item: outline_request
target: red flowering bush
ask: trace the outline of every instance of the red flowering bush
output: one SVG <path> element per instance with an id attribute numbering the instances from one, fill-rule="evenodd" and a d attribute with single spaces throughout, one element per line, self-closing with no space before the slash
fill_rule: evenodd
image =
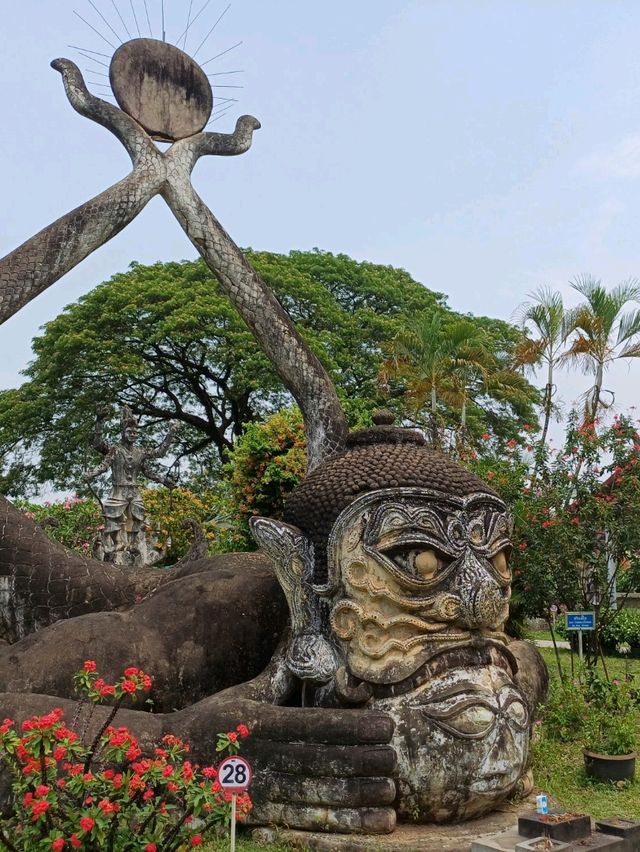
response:
<path id="1" fill-rule="evenodd" d="M 114 717 L 126 695 L 133 698 L 151 689 L 152 679 L 136 667 L 127 668 L 116 684 L 107 684 L 99 676 L 95 662 L 89 659 L 73 679 L 84 704 L 95 705 L 108 696 L 116 701 L 89 746 L 75 729 L 65 724 L 63 711 L 57 707 L 44 716 L 35 716 L 22 723 L 20 732 L 9 718 L 0 725 L 0 762 L 11 771 L 14 802 L 12 815 L 0 824 L 0 847 L 15 852 L 35 852 L 39 850 L 88 850 L 168 852 L 200 845 L 204 837 L 230 820 L 230 795 L 221 789 L 214 766 L 201 767 L 188 760 L 189 746 L 173 735 L 167 735 L 151 755 L 143 755 L 136 738 L 124 727 L 113 727 Z M 245 725 L 238 725 L 237 729 L 218 736 L 217 752 L 238 752 L 241 739 L 250 734 Z M 247 794 L 237 797 L 238 820 L 244 818 L 252 806 Z M 80 711 L 75 716 L 87 730 L 93 711 L 84 714 Z"/>

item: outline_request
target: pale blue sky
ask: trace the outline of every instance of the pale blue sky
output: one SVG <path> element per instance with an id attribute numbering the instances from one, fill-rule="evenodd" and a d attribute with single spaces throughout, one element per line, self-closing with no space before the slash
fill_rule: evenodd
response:
<path id="1" fill-rule="evenodd" d="M 238 243 L 275 251 L 316 247 L 406 268 L 417 280 L 448 295 L 452 308 L 508 318 L 527 292 L 542 283 L 567 291 L 570 277 L 588 271 L 611 285 L 640 273 L 637 215 L 640 211 L 640 4 L 635 0 L 433 0 L 236 0 L 197 59 L 204 60 L 242 39 L 242 46 L 206 68 L 211 71 L 242 69 L 239 107 L 214 127 L 230 131 L 238 114 L 250 112 L 264 124 L 249 153 L 239 158 L 202 160 L 194 179 L 199 190 Z M 3 124 L 0 152 L 3 189 L 0 211 L 0 256 L 49 222 L 125 175 L 129 159 L 111 134 L 75 114 L 66 101 L 58 76 L 47 64 L 58 55 L 74 58 L 83 69 L 92 65 L 66 46 L 73 43 L 110 54 L 111 49 L 73 15 L 73 8 L 110 35 L 86 0 L 4 0 L 0 46 Z M 40 325 L 88 289 L 135 260 L 143 262 L 194 257 L 194 251 L 161 201 L 155 200 L 132 226 L 3 326 L 0 341 L 0 386 L 13 386 L 30 356 L 30 341 Z M 622 408 L 635 405 L 638 364 L 610 374 Z M 212 0 L 194 27 L 186 48 L 194 51 L 228 1 Z M 166 0 L 168 40 L 184 29 L 190 0 Z M 575 375 L 561 382 L 566 401 L 585 387 L 585 378 Z M 148 0 L 155 34 L 159 32 L 160 0 Z M 112 0 L 93 0 L 116 27 Z M 131 27 L 129 0 L 116 0 Z M 141 21 L 145 21 L 143 0 L 133 0 Z M 194 0 L 195 12 L 206 0 Z"/>

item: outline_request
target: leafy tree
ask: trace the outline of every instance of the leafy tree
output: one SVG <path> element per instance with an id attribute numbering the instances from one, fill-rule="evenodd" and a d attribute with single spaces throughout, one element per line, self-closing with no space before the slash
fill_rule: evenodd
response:
<path id="1" fill-rule="evenodd" d="M 112 414 L 105 431 L 108 438 L 118 437 L 118 410 L 126 403 L 140 419 L 143 439 L 156 442 L 170 419 L 181 422 L 174 466 L 205 486 L 218 476 L 221 465 L 248 423 L 267 416 L 291 400 L 240 318 L 201 261 L 147 265 L 133 264 L 128 272 L 116 275 L 67 308 L 33 341 L 35 358 L 25 372 L 26 380 L 21 387 L 0 392 L 0 452 L 4 461 L 0 490 L 14 495 L 31 493 L 46 481 L 60 488 L 76 487 L 82 471 L 93 465 L 92 438 L 96 408 L 112 403 Z M 435 311 L 460 319 L 447 308 L 444 297 L 413 280 L 405 271 L 314 250 L 283 255 L 248 250 L 247 257 L 279 299 L 335 381 L 352 425 L 366 420 L 372 410 L 386 403 L 386 390 L 379 385 L 379 371 L 386 350 L 413 316 L 430 316 Z M 505 322 L 468 317 L 465 322 L 489 328 L 495 350 L 509 358 L 521 333 Z M 522 413 L 485 395 L 486 409 L 481 420 L 507 432 Z M 480 408 L 476 404 L 468 419 L 474 421 Z M 391 400 L 401 414 L 402 399 Z"/>
<path id="2" fill-rule="evenodd" d="M 608 291 L 599 281 L 590 276 L 581 276 L 571 286 L 586 299 L 567 315 L 567 337 L 570 337 L 569 346 L 564 356 L 565 360 L 582 368 L 584 372 L 594 376 L 594 385 L 585 395 L 585 423 L 594 422 L 601 407 L 610 407 L 602 399 L 604 375 L 609 366 L 617 359 L 640 357 L 640 310 L 622 313 L 628 302 L 640 302 L 640 285 L 634 281 L 625 282 Z"/>

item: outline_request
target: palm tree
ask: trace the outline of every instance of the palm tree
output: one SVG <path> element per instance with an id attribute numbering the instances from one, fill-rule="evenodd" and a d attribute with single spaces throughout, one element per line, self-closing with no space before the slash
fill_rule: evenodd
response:
<path id="1" fill-rule="evenodd" d="M 541 287 L 527 296 L 530 300 L 520 305 L 516 313 L 517 320 L 526 335 L 516 349 L 515 357 L 517 366 L 529 367 L 535 374 L 537 366 L 542 365 L 546 370 L 546 381 L 542 403 L 544 418 L 541 440 L 543 446 L 546 442 L 553 406 L 553 397 L 555 393 L 554 371 L 560 360 L 562 347 L 566 338 L 566 315 L 561 294 L 546 287 Z M 534 338 L 527 335 L 531 329 L 536 334 Z"/>
<path id="2" fill-rule="evenodd" d="M 429 430 L 431 442 L 434 447 L 439 446 L 438 419 L 438 408 L 440 401 L 460 410 L 460 430 L 465 432 L 468 406 L 474 384 L 486 381 L 495 364 L 495 359 L 490 351 L 485 333 L 476 323 L 463 318 L 455 320 L 446 319 L 440 311 L 417 317 L 394 342 L 392 356 L 384 365 L 385 373 L 405 380 L 406 394 L 417 417 L 426 404 L 429 409 Z"/>
<path id="3" fill-rule="evenodd" d="M 622 312 L 628 302 L 640 302 L 640 284 L 634 280 L 627 281 L 607 291 L 600 281 L 590 276 L 584 275 L 572 282 L 572 287 L 587 300 L 567 313 L 566 336 L 569 340 L 569 346 L 562 358 L 568 362 L 580 366 L 584 372 L 594 376 L 593 386 L 585 393 L 585 423 L 594 422 L 600 408 L 610 406 L 602 399 L 604 375 L 609 366 L 618 359 L 640 357 L 640 309 Z"/>

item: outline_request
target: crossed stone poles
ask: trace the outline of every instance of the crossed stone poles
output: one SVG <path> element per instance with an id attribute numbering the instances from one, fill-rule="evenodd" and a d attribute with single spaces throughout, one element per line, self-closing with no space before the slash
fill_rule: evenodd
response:
<path id="1" fill-rule="evenodd" d="M 155 195 L 162 196 L 240 314 L 299 404 L 304 415 L 309 447 L 309 469 L 315 467 L 324 457 L 343 447 L 347 429 L 346 420 L 333 385 L 323 367 L 307 346 L 270 290 L 251 268 L 244 256 L 193 188 L 190 177 L 198 160 L 205 155 L 234 156 L 246 152 L 251 147 L 253 132 L 261 126 L 253 116 L 240 116 L 233 134 L 203 132 L 174 142 L 166 152 L 160 151 L 146 131 L 128 113 L 90 93 L 77 66 L 68 59 L 56 59 L 51 66 L 61 74 L 68 99 L 77 112 L 109 129 L 122 143 L 131 157 L 134 169 L 126 178 L 85 204 L 53 223 L 0 261 L 0 324 L 129 224 Z"/>

